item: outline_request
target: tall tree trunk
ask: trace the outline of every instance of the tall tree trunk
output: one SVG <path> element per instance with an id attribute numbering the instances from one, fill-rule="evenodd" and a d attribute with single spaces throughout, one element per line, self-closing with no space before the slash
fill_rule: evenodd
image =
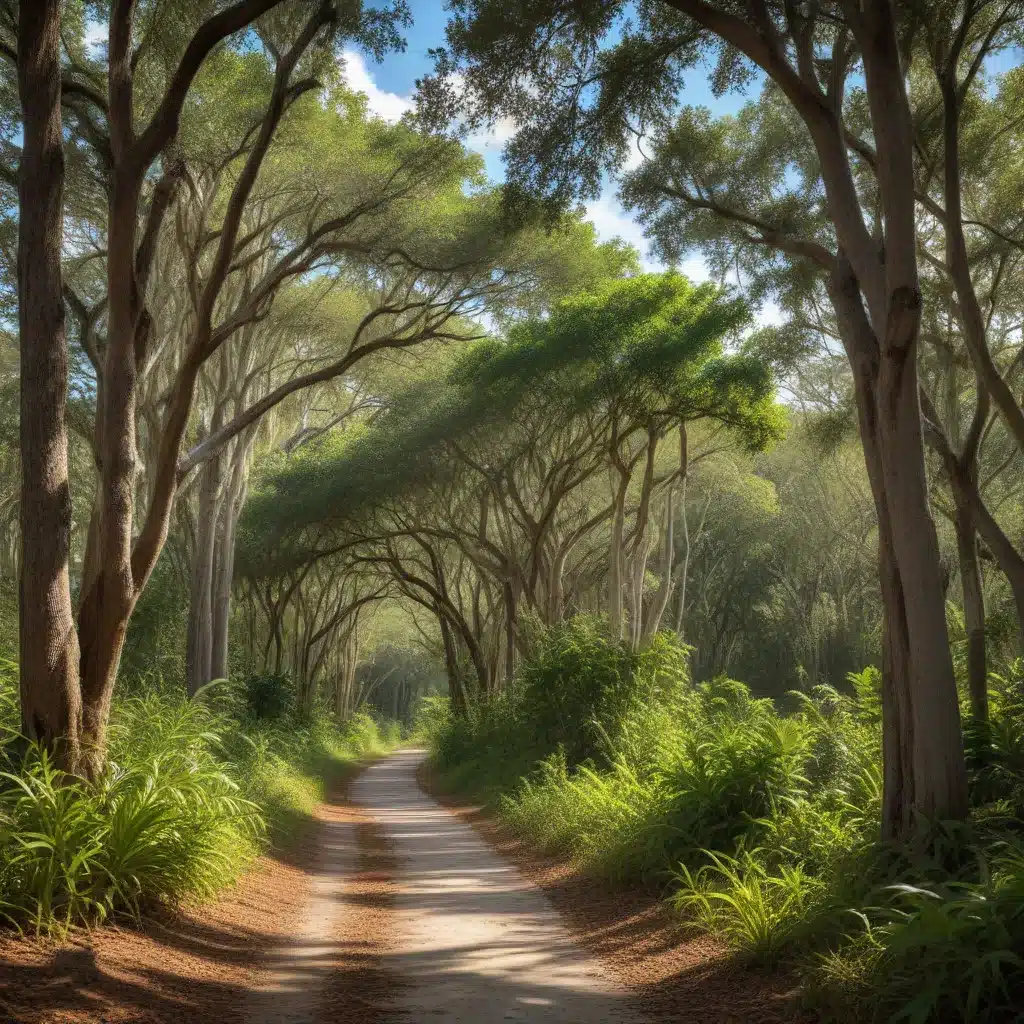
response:
<path id="1" fill-rule="evenodd" d="M 192 562 L 192 580 L 187 643 L 187 685 L 190 696 L 211 680 L 213 645 L 213 598 L 215 547 L 217 537 L 218 513 L 220 503 L 219 460 L 214 457 L 201 470 L 196 530 L 196 541 Z"/>
<path id="2" fill-rule="evenodd" d="M 516 596 L 513 581 L 506 577 L 503 582 L 503 595 L 505 630 L 504 663 L 504 683 L 507 688 L 511 686 L 514 678 L 515 666 L 515 650 L 517 631 L 517 609 Z"/>
<path id="3" fill-rule="evenodd" d="M 648 424 L 645 465 L 637 511 L 635 531 L 630 549 L 629 578 L 627 582 L 630 619 L 629 624 L 629 643 L 633 650 L 638 649 L 643 633 L 643 591 L 648 560 L 653 543 L 649 538 L 650 503 L 653 491 L 655 463 L 658 436 L 655 424 Z"/>
<path id="4" fill-rule="evenodd" d="M 964 818 L 968 809 L 967 775 L 957 692 L 948 640 L 937 536 L 930 511 L 925 467 L 917 363 L 922 298 L 918 273 L 914 151 L 915 128 L 910 110 L 892 0 L 866 0 L 860 32 L 867 98 L 878 157 L 876 165 L 885 232 L 881 269 L 872 276 L 869 306 L 879 356 L 874 395 L 884 498 L 888 508 L 893 554 L 902 592 L 907 662 L 892 684 L 900 690 L 910 716 L 901 723 L 901 742 L 909 748 L 909 763 L 904 764 L 902 813 L 898 822 L 888 822 L 897 834 L 906 834 L 918 825 L 918 819 Z M 840 196 L 833 186 L 830 213 L 850 218 L 852 211 L 839 211 Z M 860 250 L 857 262 L 867 264 Z"/>
<path id="5" fill-rule="evenodd" d="M 625 507 L 629 479 L 628 474 L 619 469 L 618 474 L 619 478 L 615 487 L 613 499 L 614 504 L 609 551 L 608 607 L 609 611 L 609 629 L 613 638 L 621 639 L 624 627 L 623 602 Z"/>
<path id="6" fill-rule="evenodd" d="M 229 638 L 235 555 L 235 539 L 237 526 L 246 497 L 246 473 L 244 457 L 239 463 L 237 454 L 229 491 L 222 505 L 220 531 L 216 552 L 216 566 L 213 599 L 213 629 L 211 671 L 213 678 L 226 678 L 229 674 Z"/>
<path id="7" fill-rule="evenodd" d="M 967 645 L 967 675 L 972 717 L 976 722 L 988 721 L 988 697 L 984 594 L 980 562 L 978 555 L 976 523 L 970 503 L 961 495 L 958 501 L 954 486 L 955 511 L 954 522 L 956 535 Z"/>
<path id="8" fill-rule="evenodd" d="M 928 505 L 916 366 L 921 302 L 916 214 L 915 138 L 893 0 L 869 0 L 843 5 L 860 57 L 873 140 L 877 195 L 876 222 L 869 226 L 857 189 L 841 107 L 842 87 L 824 101 L 813 47 L 803 48 L 803 26 L 796 28 L 795 66 L 764 0 L 746 4 L 747 17 L 699 0 L 666 1 L 736 47 L 773 78 L 807 127 L 819 161 L 829 219 L 834 227 L 838 251 L 834 257 L 823 247 L 787 239 L 779 245 L 830 268 L 829 287 L 855 382 L 865 454 L 879 521 L 885 641 L 884 671 L 886 755 L 900 755 L 887 765 L 883 826 L 887 836 L 909 832 L 919 818 L 963 818 L 967 811 L 967 780 L 956 688 L 948 641 L 936 534 Z M 833 69 L 846 60 L 847 36 L 838 32 Z"/>
<path id="9" fill-rule="evenodd" d="M 972 524 L 964 528 L 958 527 L 958 552 L 962 584 L 965 624 L 967 637 L 968 683 L 973 718 L 977 721 L 988 721 L 988 698 L 984 600 L 980 564 L 977 549 L 977 538 Z"/>
<path id="10" fill-rule="evenodd" d="M 890 837 L 908 834 L 922 817 L 962 817 L 967 811 L 966 771 L 958 703 L 949 649 L 937 538 L 928 503 L 916 366 L 916 323 L 912 315 L 903 319 L 910 332 L 883 354 L 865 317 L 856 280 L 841 260 L 830 286 L 853 371 L 861 437 L 878 520 L 880 577 L 883 606 L 883 835 Z M 891 316 L 893 335 L 900 329 L 901 310 Z"/>
<path id="11" fill-rule="evenodd" d="M 877 392 L 883 472 L 895 554 L 903 590 L 911 673 L 898 681 L 906 689 L 911 713 L 913 811 L 928 820 L 944 817 L 960 818 L 967 814 L 967 783 L 959 705 L 949 646 L 937 536 L 930 512 L 918 395 L 916 325 L 913 340 L 896 342 L 882 360 Z M 905 316 L 899 308 L 890 313 L 890 323 Z M 904 819 L 901 831 L 909 829 L 914 822 Z"/>
<path id="12" fill-rule="evenodd" d="M 962 503 L 968 506 L 967 511 L 981 538 L 988 547 L 1011 587 L 1020 632 L 1024 633 L 1024 560 L 986 505 L 973 476 L 954 462 L 949 464 L 949 474 L 956 504 Z"/>
<path id="13" fill-rule="evenodd" d="M 673 482 L 669 487 L 666 499 L 665 518 L 665 531 L 663 548 L 660 586 L 653 599 L 645 621 L 643 635 L 645 639 L 652 637 L 660 628 L 673 589 L 675 486 Z"/>
<path id="14" fill-rule="evenodd" d="M 692 546 L 687 503 L 687 490 L 688 476 L 684 475 L 681 486 L 681 499 L 680 504 L 683 533 L 684 551 L 682 564 L 679 574 L 679 596 L 675 624 L 675 631 L 678 637 L 685 641 L 686 637 L 685 618 L 687 607 L 687 593 Z"/>
<path id="15" fill-rule="evenodd" d="M 68 375 L 68 357 L 61 267 L 64 163 L 62 145 L 60 45 L 61 0 L 38 0 L 20 4 L 18 30 L 18 82 L 23 114 L 23 142 L 19 173 L 18 295 L 20 356 L 21 534 L 20 621 L 19 626 L 21 718 L 23 734 L 50 747 L 62 767 L 78 772 L 81 758 L 82 705 L 79 684 L 79 647 L 69 586 L 71 507 L 65 415 Z"/>
<path id="16" fill-rule="evenodd" d="M 439 606 L 435 606 L 435 612 L 442 636 L 445 664 L 449 687 L 449 700 L 453 713 L 458 717 L 465 717 L 467 710 L 464 691 L 461 681 L 455 640 L 452 628 Z"/>
<path id="17" fill-rule="evenodd" d="M 130 180 L 122 186 L 115 177 L 110 199 L 107 253 L 108 309 L 107 351 L 103 369 L 103 400 L 97 411 L 97 450 L 99 454 L 99 478 L 96 508 L 95 552 L 96 574 L 83 593 L 78 616 L 83 717 L 83 755 L 86 773 L 95 777 L 105 761 L 107 724 L 115 680 L 129 618 L 138 597 L 131 561 L 133 506 L 137 465 L 136 428 L 137 370 L 134 358 L 135 309 L 134 278 L 135 242 L 139 195 L 138 183 Z"/>

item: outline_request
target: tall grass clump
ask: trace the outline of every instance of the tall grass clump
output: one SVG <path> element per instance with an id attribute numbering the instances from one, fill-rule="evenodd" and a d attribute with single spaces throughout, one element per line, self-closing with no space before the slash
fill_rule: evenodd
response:
<path id="1" fill-rule="evenodd" d="M 1008 1022 L 1020 1020 L 1020 994 L 1024 989 L 1024 851 L 1015 843 L 998 842 L 990 851 L 978 853 L 977 871 L 971 879 L 895 883 L 877 888 L 874 902 L 855 912 L 859 927 L 845 934 L 841 942 L 807 962 L 805 971 L 810 996 L 827 1021 L 907 1021 L 913 1024 L 935 1021 Z"/>
<path id="2" fill-rule="evenodd" d="M 104 774 L 93 783 L 60 773 L 46 751 L 25 743 L 17 735 L 17 685 L 14 667 L 7 665 L 0 679 L 0 915 L 10 926 L 40 934 L 123 916 L 136 919 L 149 909 L 209 897 L 236 878 L 272 835 L 309 814 L 323 794 L 323 776 L 329 766 L 382 748 L 385 743 L 374 721 L 362 715 L 339 729 L 324 716 L 261 721 L 249 714 L 237 687 L 219 683 L 195 699 L 155 678 L 138 682 L 116 704 L 111 718 L 109 757 Z"/>

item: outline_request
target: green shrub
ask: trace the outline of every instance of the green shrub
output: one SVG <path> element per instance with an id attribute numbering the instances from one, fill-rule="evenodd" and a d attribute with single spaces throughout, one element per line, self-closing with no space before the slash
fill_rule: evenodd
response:
<path id="1" fill-rule="evenodd" d="M 451 725 L 451 712 L 450 701 L 447 696 L 431 695 L 421 698 L 416 707 L 410 732 L 412 737 L 429 742 L 443 734 Z"/>
<path id="2" fill-rule="evenodd" d="M 693 873 L 683 864 L 677 877 L 678 888 L 670 900 L 673 905 L 686 913 L 704 929 L 725 939 L 733 948 L 764 961 L 773 961 L 783 953 L 806 922 L 809 911 L 820 899 L 824 884 L 799 865 L 789 866 L 782 864 L 775 872 L 768 868 L 758 849 L 734 858 L 707 850 L 707 855 L 711 862 Z"/>
<path id="3" fill-rule="evenodd" d="M 840 948 L 818 958 L 810 973 L 811 992 L 834 1020 L 890 1020 L 921 1024 L 932 1021 L 1005 1022 L 1019 1020 L 1019 999 L 1024 983 L 1024 851 L 1008 846 L 981 863 L 981 881 L 925 885 L 901 884 L 887 887 L 879 894 L 887 898 L 884 904 L 857 913 L 864 926 L 860 934 L 853 934 Z"/>
<path id="4" fill-rule="evenodd" d="M 293 713 L 295 709 L 296 683 L 285 674 L 263 674 L 249 676 L 245 683 L 245 696 L 248 713 L 256 719 L 274 721 Z"/>
<path id="5" fill-rule="evenodd" d="M 102 920 L 114 912 L 137 916 L 146 906 L 208 896 L 233 878 L 255 852 L 266 827 L 259 806 L 244 796 L 240 784 L 214 750 L 220 739 L 216 717 L 202 705 L 182 699 L 175 701 L 154 694 L 121 703 L 112 727 L 109 768 L 95 785 L 66 777 L 54 767 L 45 751 L 31 746 L 18 771 L 4 773 L 0 801 L 3 827 L 0 831 L 0 911 L 12 924 L 39 932 Z"/>
<path id="6" fill-rule="evenodd" d="M 993 680 L 991 724 L 968 735 L 971 788 L 976 807 L 971 824 L 935 825 L 913 850 L 878 842 L 882 781 L 880 761 L 880 674 L 871 667 L 848 677 L 852 697 L 823 686 L 793 696 L 788 713 L 734 681 L 719 679 L 693 686 L 685 681 L 685 650 L 664 636 L 636 654 L 603 635 L 595 620 L 574 620 L 537 638 L 536 653 L 511 691 L 456 718 L 442 702 L 423 711 L 421 723 L 446 780 L 490 799 L 513 831 L 542 849 L 569 854 L 589 870 L 618 881 L 670 884 L 670 901 L 693 925 L 714 933 L 747 957 L 802 963 L 809 999 L 837 1020 L 996 1021 L 1013 1019 L 1012 996 L 1024 988 L 1024 856 L 1006 843 L 1024 804 L 1024 664 Z"/>
<path id="7" fill-rule="evenodd" d="M 521 705 L 528 710 L 530 727 L 536 746 L 548 753 L 561 748 L 570 768 L 591 761 L 605 766 L 613 760 L 629 712 L 639 705 L 661 703 L 675 695 L 686 680 L 685 650 L 660 635 L 642 653 L 632 652 L 624 642 L 610 642 L 599 620 L 581 617 L 555 627 L 544 633 L 536 656 L 525 665 L 521 676 Z"/>
<path id="8" fill-rule="evenodd" d="M 69 778 L 56 769 L 45 752 L 31 746 L 23 756 L 16 742 L 16 676 L 10 668 L 0 678 L 0 727 L 4 728 L 7 771 L 0 774 L 0 916 L 16 927 L 44 934 L 121 915 L 136 918 L 152 906 L 209 897 L 239 874 L 271 834 L 290 835 L 323 797 L 325 775 L 343 762 L 384 749 L 388 741 L 372 718 L 359 713 L 340 728 L 324 714 L 271 720 L 247 718 L 245 693 L 224 682 L 213 685 L 195 699 L 155 678 L 134 684 L 131 694 L 117 700 L 112 714 L 108 765 L 96 784 Z"/>
<path id="9" fill-rule="evenodd" d="M 605 636 L 594 620 L 575 620 L 540 636 L 512 691 L 473 708 L 460 719 L 439 703 L 422 716 L 436 760 L 448 782 L 489 798 L 513 831 L 541 849 L 571 855 L 587 870 L 618 881 L 668 885 L 670 901 L 693 926 L 711 932 L 744 956 L 771 962 L 786 958 L 801 969 L 809 1002 L 834 1021 L 997 1022 L 1021 1019 L 1014 1002 L 1024 990 L 1024 854 L 1019 847 L 1024 796 L 1024 662 L 991 680 L 992 722 L 968 730 L 967 743 L 973 810 L 969 823 L 935 823 L 909 848 L 878 841 L 882 796 L 879 671 L 871 668 L 849 676 L 850 697 L 824 685 L 788 696 L 789 710 L 753 696 L 743 684 L 722 678 L 691 686 L 683 670 L 687 651 L 665 636 L 637 654 Z"/>

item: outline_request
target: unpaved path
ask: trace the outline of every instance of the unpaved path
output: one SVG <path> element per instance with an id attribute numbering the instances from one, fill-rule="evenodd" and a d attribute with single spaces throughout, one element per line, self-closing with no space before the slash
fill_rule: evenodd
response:
<path id="1" fill-rule="evenodd" d="M 0 1024 L 399 1024 L 524 1021 L 534 1024 L 788 1024 L 803 1019 L 793 1006 L 786 978 L 752 973 L 703 940 L 686 940 L 659 918 L 648 897 L 632 903 L 629 894 L 606 892 L 564 864 L 545 864 L 466 808 L 443 807 L 420 790 L 415 776 L 425 760 L 422 752 L 402 751 L 335 786 L 329 799 L 293 841 L 265 859 L 220 900 L 136 929 L 101 928 L 57 944 L 22 942 L 0 933 Z"/>
<path id="2" fill-rule="evenodd" d="M 395 868 L 392 909 L 394 952 L 387 957 L 388 973 L 403 979 L 403 987 L 389 999 L 384 1009 L 405 1023 L 518 1021 L 557 1024 L 641 1024 L 627 993 L 607 977 L 607 973 L 575 944 L 554 908 L 510 863 L 497 856 L 473 829 L 421 791 L 415 777 L 425 753 L 405 750 L 367 769 L 350 787 L 350 798 L 375 820 L 392 850 Z"/>
<path id="3" fill-rule="evenodd" d="M 295 1024 L 318 1021 L 321 1003 L 329 982 L 337 967 L 339 918 L 344 909 L 348 888 L 359 868 L 359 826 L 352 816 L 327 818 L 321 824 L 319 856 L 313 866 L 303 917 L 295 931 L 265 954 L 266 965 L 262 982 L 250 995 L 247 1024 Z"/>

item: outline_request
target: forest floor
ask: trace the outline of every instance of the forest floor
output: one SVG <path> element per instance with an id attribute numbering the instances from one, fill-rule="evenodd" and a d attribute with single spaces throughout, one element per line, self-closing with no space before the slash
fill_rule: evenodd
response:
<path id="1" fill-rule="evenodd" d="M 104 927 L 57 944 L 0 939 L 0 1023 L 5 1024 L 214 1024 L 383 1024 L 428 1021 L 544 1021 L 560 1024 L 644 1024 L 657 1021 L 768 1024 L 801 1021 L 786 977 L 743 969 L 706 939 L 689 939 L 649 892 L 610 892 L 582 876 L 566 861 L 537 857 L 473 807 L 457 806 L 437 792 L 418 752 L 402 751 L 335 785 L 313 822 L 281 852 L 265 857 L 221 901 L 136 928 Z"/>

